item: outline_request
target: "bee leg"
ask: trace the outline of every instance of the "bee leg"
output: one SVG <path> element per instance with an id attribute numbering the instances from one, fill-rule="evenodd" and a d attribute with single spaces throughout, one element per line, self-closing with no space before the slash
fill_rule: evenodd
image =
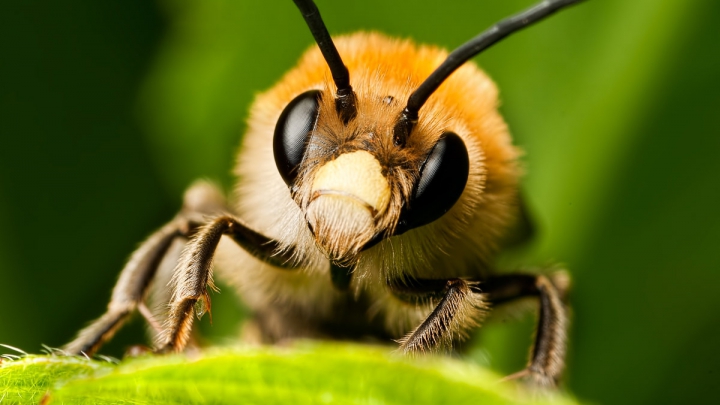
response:
<path id="1" fill-rule="evenodd" d="M 565 306 L 563 302 L 564 286 L 556 286 L 548 277 L 541 275 L 519 274 L 509 274 L 492 277 L 480 286 L 487 295 L 493 306 L 524 297 L 535 296 L 539 298 L 540 306 L 538 324 L 534 345 L 528 365 L 526 369 L 507 377 L 508 379 L 517 378 L 527 378 L 539 386 L 550 387 L 556 386 L 564 367 L 564 361 L 566 353 L 566 337 L 568 325 L 568 320 Z"/>
<path id="2" fill-rule="evenodd" d="M 224 215 L 216 218 L 200 229 L 186 247 L 174 272 L 171 284 L 173 289 L 169 313 L 163 333 L 159 337 L 158 352 L 181 351 L 185 346 L 189 338 L 194 314 L 202 315 L 205 311 L 210 312 L 210 300 L 207 289 L 214 289 L 212 273 L 212 259 L 222 236 L 228 236 L 249 253 L 257 258 L 277 267 L 292 269 L 292 251 L 285 251 L 278 253 L 278 242 L 252 230 L 230 215 Z"/>
<path id="3" fill-rule="evenodd" d="M 437 291 L 441 294 L 440 300 L 429 316 L 414 330 L 398 341 L 400 345 L 400 350 L 406 353 L 433 351 L 451 347 L 454 341 L 466 338 L 468 329 L 478 326 L 486 308 L 482 295 L 475 291 L 473 284 L 461 279 L 450 279 L 445 282 L 444 290 Z M 416 286 L 409 288 L 405 288 L 404 294 L 410 292 L 412 288 L 416 288 L 418 293 L 429 288 L 441 280 L 421 280 L 415 279 Z"/>
<path id="4" fill-rule="evenodd" d="M 77 337 L 62 348 L 66 353 L 74 355 L 92 355 L 107 341 L 108 341 L 143 301 L 160 264 L 167 254 L 170 247 L 176 239 L 186 239 L 192 235 L 204 221 L 203 215 L 223 211 L 224 201 L 221 193 L 212 184 L 201 181 L 190 186 L 184 196 L 183 208 L 173 220 L 147 238 L 132 255 L 124 267 L 114 288 L 106 313 L 79 332 Z"/>
<path id="5" fill-rule="evenodd" d="M 184 237 L 179 221 L 174 220 L 150 236 L 132 255 L 122 271 L 112 293 L 111 299 L 105 314 L 80 331 L 77 337 L 62 348 L 66 353 L 74 355 L 83 354 L 92 356 L 105 342 L 109 340 L 129 317 L 143 299 L 160 263 L 164 257 L 175 238 Z"/>

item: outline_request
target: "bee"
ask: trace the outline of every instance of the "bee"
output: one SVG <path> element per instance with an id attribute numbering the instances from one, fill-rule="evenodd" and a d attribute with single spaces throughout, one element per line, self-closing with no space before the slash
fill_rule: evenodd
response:
<path id="1" fill-rule="evenodd" d="M 494 261 L 516 230 L 528 228 L 519 188 L 519 151 L 512 143 L 506 124 L 498 112 L 497 88 L 487 75 L 468 60 L 508 35 L 581 0 L 547 0 L 502 21 L 451 52 L 373 33 L 357 33 L 332 39 L 313 0 L 294 0 L 317 43 L 272 89 L 256 97 L 234 170 L 239 181 L 229 202 L 213 184 L 198 181 L 187 190 L 180 213 L 140 245 L 123 268 L 105 314 L 85 328 L 63 349 L 71 354 L 93 354 L 138 310 L 158 331 L 156 353 L 180 351 L 189 343 L 194 316 L 210 312 L 215 273 L 234 287 L 254 314 L 246 335 L 267 344 L 300 337 L 387 341 L 396 340 L 401 351 L 407 354 L 451 350 L 476 330 L 491 307 L 526 297 L 538 297 L 540 310 L 536 338 L 527 368 L 511 377 L 523 377 L 543 386 L 554 386 L 561 377 L 566 349 L 567 314 L 563 300 L 565 286 L 544 275 L 498 272 Z M 144 303 L 162 262 L 172 255 L 175 241 L 186 243 L 169 282 L 168 305 L 161 324 Z"/>

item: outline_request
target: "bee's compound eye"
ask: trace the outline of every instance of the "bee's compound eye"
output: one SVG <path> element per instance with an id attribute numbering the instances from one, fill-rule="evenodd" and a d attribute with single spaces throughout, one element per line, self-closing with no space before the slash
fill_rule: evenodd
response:
<path id="1" fill-rule="evenodd" d="M 288 186 L 292 186 L 297 176 L 297 168 L 302 161 L 305 150 L 317 120 L 321 92 L 317 90 L 312 90 L 301 94 L 290 102 L 281 114 L 276 125 L 273 142 L 274 156 L 279 173 Z"/>
<path id="2" fill-rule="evenodd" d="M 450 132 L 445 132 L 429 154 L 420 171 L 420 176 L 414 190 L 412 198 L 402 220 L 406 229 L 418 227 L 434 221 L 450 210 L 462 194 L 468 179 L 469 169 L 469 159 L 467 150 L 463 141 L 457 134 Z"/>

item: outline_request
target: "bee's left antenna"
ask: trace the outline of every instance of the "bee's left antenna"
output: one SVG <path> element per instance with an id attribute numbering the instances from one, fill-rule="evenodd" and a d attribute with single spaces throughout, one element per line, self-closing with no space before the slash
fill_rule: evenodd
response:
<path id="1" fill-rule="evenodd" d="M 330 69 L 332 76 L 337 88 L 335 104 L 337 111 L 341 118 L 346 123 L 356 116 L 357 112 L 356 101 L 356 96 L 349 82 L 349 72 L 342 60 L 321 17 L 319 10 L 312 0 L 293 0 L 303 16 Z"/>
<path id="2" fill-rule="evenodd" d="M 509 35 L 537 22 L 563 8 L 585 0 L 544 0 L 520 13 L 502 20 L 454 50 L 447 58 L 411 95 L 394 128 L 394 141 L 396 145 L 404 145 L 418 119 L 418 112 L 433 92 L 459 67 L 470 59 Z"/>

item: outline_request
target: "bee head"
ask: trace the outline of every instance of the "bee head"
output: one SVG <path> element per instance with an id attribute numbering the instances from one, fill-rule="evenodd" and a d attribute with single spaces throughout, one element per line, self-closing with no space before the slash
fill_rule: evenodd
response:
<path id="1" fill-rule="evenodd" d="M 351 264 L 357 257 L 358 253 L 383 239 L 429 223 L 439 218 L 452 207 L 462 194 L 468 177 L 469 167 L 468 153 L 462 140 L 456 133 L 442 130 L 438 125 L 417 128 L 418 134 L 403 145 L 396 145 L 394 133 L 402 106 L 394 102 L 395 98 L 378 92 L 371 86 L 360 86 L 361 91 L 354 95 L 354 113 L 350 120 L 339 107 L 332 88 L 308 91 L 297 96 L 286 106 L 277 123 L 274 136 L 274 155 L 277 166 L 295 201 L 301 209 L 318 246 L 328 258 L 339 264 Z"/>

